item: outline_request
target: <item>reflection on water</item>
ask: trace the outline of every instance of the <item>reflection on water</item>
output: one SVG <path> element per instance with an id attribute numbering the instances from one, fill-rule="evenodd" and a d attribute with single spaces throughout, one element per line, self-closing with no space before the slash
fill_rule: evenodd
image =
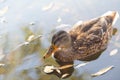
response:
<path id="1" fill-rule="evenodd" d="M 58 66 L 59 62 L 57 63 L 51 58 L 44 60 L 42 58 L 47 49 L 50 44 L 50 39 L 52 35 L 53 34 L 48 34 L 54 32 L 55 27 L 60 25 L 61 24 L 65 24 L 72 25 L 78 21 L 81 20 L 87 20 L 100 15 L 110 10 L 114 10 L 119 12 L 120 14 L 119 7 L 120 0 L 113 0 L 109 1 L 101 0 L 102 1 L 94 0 L 90 1 L 86 0 L 74 0 L 59 1 L 55 0 L 51 1 L 47 0 L 39 0 L 41 1 L 36 0 L 32 1 L 33 0 L 17 0 L 16 2 L 13 0 L 0 0 L 0 31 L 1 29 L 0 36 L 0 80 L 61 80 L 57 77 L 61 77 L 64 75 L 61 75 L 67 72 L 69 77 L 64 80 L 92 80 L 90 79 L 97 80 L 117 80 L 120 78 L 118 74 L 120 73 L 120 67 L 119 62 L 120 56 L 119 52 L 120 48 L 120 37 L 119 28 L 120 30 L 119 24 L 120 18 L 115 26 L 116 28 L 117 26 L 118 32 L 113 37 L 108 46 L 108 47 L 98 59 L 89 63 L 89 64 L 83 67 L 75 69 L 73 67 L 67 68 L 61 71 L 62 74 L 58 74 L 58 72 L 55 72 L 53 76 L 53 74 L 49 75 L 43 72 L 44 66 L 47 65 L 51 65 Z M 91 78 L 89 74 L 94 73 L 103 68 L 110 65 L 114 65 L 115 67 L 114 69 L 107 73 L 103 76 L 92 78 Z M 117 51 L 114 55 L 110 56 L 109 54 L 113 49 L 117 49 Z M 39 38 L 35 38 L 42 34 L 46 36 Z M 78 61 L 74 64 L 79 64 L 83 62 Z M 61 67 L 64 64 L 60 64 Z"/>

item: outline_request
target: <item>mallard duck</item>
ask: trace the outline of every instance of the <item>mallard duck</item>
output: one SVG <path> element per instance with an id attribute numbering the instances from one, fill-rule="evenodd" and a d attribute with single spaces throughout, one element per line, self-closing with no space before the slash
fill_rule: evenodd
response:
<path id="1" fill-rule="evenodd" d="M 62 62 L 71 62 L 75 60 L 88 61 L 94 60 L 99 56 L 99 52 L 100 53 L 106 49 L 110 38 L 112 37 L 113 26 L 118 17 L 119 16 L 117 12 L 113 11 L 110 11 L 108 12 L 97 18 L 96 18 L 76 24 L 68 31 L 61 30 L 54 34 L 52 38 L 51 45 L 48 50 L 46 54 L 44 55 L 44 59 L 50 56 L 51 55 L 53 55 L 56 60 Z"/>

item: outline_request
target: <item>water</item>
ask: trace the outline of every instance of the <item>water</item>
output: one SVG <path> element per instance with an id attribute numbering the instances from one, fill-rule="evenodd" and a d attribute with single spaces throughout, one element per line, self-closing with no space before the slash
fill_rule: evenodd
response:
<path id="1" fill-rule="evenodd" d="M 112 10 L 116 11 L 120 14 L 119 6 L 120 0 L 112 0 L 108 1 L 102 0 L 94 0 L 90 1 L 86 0 L 59 0 L 61 1 L 55 0 L 51 0 L 53 1 L 47 0 L 15 0 L 0 0 L 0 42 L 1 40 L 0 47 L 1 55 L 6 55 L 8 56 L 4 58 L 6 59 L 1 60 L 1 63 L 5 63 L 8 67 L 5 67 L 6 71 L 0 75 L 0 80 L 53 80 L 59 80 L 58 76 L 51 74 L 51 75 L 43 73 L 43 69 L 45 65 L 59 65 L 51 58 L 44 60 L 42 58 L 43 56 L 50 43 L 51 36 L 55 30 L 58 25 L 64 24 L 70 26 L 81 20 L 88 20 L 92 18 L 97 17 L 108 11 Z M 117 35 L 113 36 L 108 46 L 108 47 L 98 59 L 87 64 L 87 65 L 77 69 L 78 70 L 71 71 L 71 76 L 65 79 L 66 80 L 102 80 L 116 80 L 120 79 L 119 72 L 120 74 L 120 67 L 119 62 L 120 56 L 119 51 L 120 53 L 120 34 L 119 32 L 120 28 L 119 26 L 120 20 L 119 18 L 114 27 L 118 29 Z M 89 75 L 96 72 L 101 69 L 112 65 L 116 67 L 104 75 L 98 77 L 92 78 Z M 34 35 L 31 37 L 37 36 L 42 34 L 46 36 L 39 39 L 34 40 L 31 44 L 27 44 L 21 46 L 23 47 L 19 47 L 17 46 L 21 44 L 22 44 L 30 38 L 29 36 Z M 117 49 L 118 51 L 116 55 L 112 56 L 109 55 L 110 53 L 113 49 Z M 82 63 L 84 62 L 77 61 L 76 64 Z M 84 77 L 88 79 L 80 79 Z M 18 47 L 16 50 L 15 47 Z M 5 69 L 0 69 L 0 70 L 4 70 Z"/>

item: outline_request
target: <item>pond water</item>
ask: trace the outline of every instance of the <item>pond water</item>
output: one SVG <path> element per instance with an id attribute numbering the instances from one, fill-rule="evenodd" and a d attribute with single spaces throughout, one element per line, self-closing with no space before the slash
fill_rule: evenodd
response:
<path id="1" fill-rule="evenodd" d="M 58 66 L 58 64 L 51 58 L 49 58 L 45 60 L 43 60 L 43 56 L 50 44 L 51 37 L 55 31 L 59 28 L 59 29 L 63 29 L 62 25 L 64 25 L 69 29 L 72 25 L 81 20 L 85 21 L 86 20 L 97 17 L 103 14 L 108 11 L 118 11 L 119 15 L 120 13 L 120 0 L 112 0 L 108 1 L 102 0 L 70 0 L 15 0 L 0 0 L 0 66 L 0 80 L 62 80 L 61 78 L 58 78 L 62 75 L 47 74 L 43 72 L 45 65 L 51 65 Z M 77 69 L 69 68 L 68 72 L 71 76 L 68 77 L 63 80 L 117 80 L 120 79 L 119 72 L 120 74 L 120 62 L 119 64 L 120 57 L 120 53 L 119 55 L 120 49 L 120 20 L 119 18 L 114 27 L 117 28 L 117 32 L 112 38 L 107 48 L 98 59 L 95 60 L 90 62 L 86 65 Z M 91 77 L 90 74 L 94 73 L 106 67 L 113 65 L 115 67 L 114 68 L 105 74 L 97 77 Z M 74 63 L 76 64 L 80 64 L 85 62 L 79 61 L 75 61 Z M 41 38 L 40 35 L 44 35 Z"/>

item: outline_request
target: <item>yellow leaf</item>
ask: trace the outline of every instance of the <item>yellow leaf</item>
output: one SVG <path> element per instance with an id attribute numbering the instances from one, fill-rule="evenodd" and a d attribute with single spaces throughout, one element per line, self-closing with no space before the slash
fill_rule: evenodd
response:
<path id="1" fill-rule="evenodd" d="M 30 35 L 27 40 L 29 42 L 33 40 L 35 36 L 36 35 Z"/>
<path id="2" fill-rule="evenodd" d="M 51 3 L 46 6 L 45 6 L 41 9 L 44 11 L 46 11 L 52 8 L 54 4 L 52 1 Z"/>
<path id="3" fill-rule="evenodd" d="M 57 68 L 59 69 L 64 69 L 68 68 L 73 67 L 73 64 L 68 64 L 70 65 L 66 65 L 59 67 Z"/>
<path id="4" fill-rule="evenodd" d="M 104 74 L 115 67 L 111 66 L 109 66 L 109 67 L 102 69 L 99 71 L 93 74 L 91 74 L 92 77 L 96 77 Z"/>
<path id="5" fill-rule="evenodd" d="M 64 78 L 68 76 L 70 74 L 66 73 L 64 74 L 63 74 L 61 78 Z"/>
<path id="6" fill-rule="evenodd" d="M 114 49 L 110 52 L 110 56 L 116 55 L 118 53 L 118 49 Z"/>
<path id="7" fill-rule="evenodd" d="M 46 73 L 52 73 L 54 68 L 54 66 L 45 66 L 44 71 Z"/>

